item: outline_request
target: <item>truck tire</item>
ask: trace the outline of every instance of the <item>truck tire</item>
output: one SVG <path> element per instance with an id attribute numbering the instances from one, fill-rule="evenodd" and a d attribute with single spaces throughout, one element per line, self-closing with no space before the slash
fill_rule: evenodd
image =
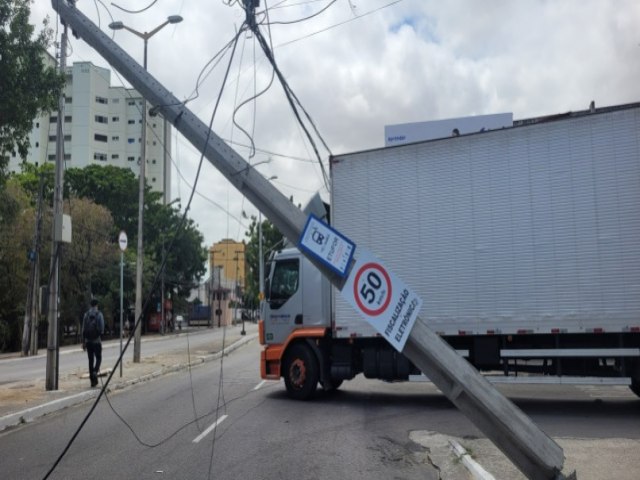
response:
<path id="1" fill-rule="evenodd" d="M 285 358 L 283 374 L 287 391 L 290 397 L 297 400 L 307 400 L 311 398 L 316 390 L 319 377 L 319 369 L 318 362 L 311 348 L 303 343 L 295 343 L 289 350 Z"/>

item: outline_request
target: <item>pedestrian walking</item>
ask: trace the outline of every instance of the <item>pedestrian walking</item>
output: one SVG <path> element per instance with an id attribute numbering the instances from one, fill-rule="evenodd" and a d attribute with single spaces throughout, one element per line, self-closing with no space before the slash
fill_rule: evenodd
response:
<path id="1" fill-rule="evenodd" d="M 102 351 L 101 336 L 104 332 L 104 318 L 98 307 L 98 302 L 95 298 L 90 301 L 91 308 L 84 314 L 82 327 L 83 341 L 83 350 L 86 350 L 88 355 L 90 381 L 93 388 L 98 384 L 98 376 L 100 369 L 102 357 Z"/>

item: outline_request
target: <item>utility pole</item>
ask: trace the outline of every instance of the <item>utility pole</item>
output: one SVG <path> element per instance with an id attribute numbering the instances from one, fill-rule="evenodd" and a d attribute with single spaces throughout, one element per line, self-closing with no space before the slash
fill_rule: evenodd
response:
<path id="1" fill-rule="evenodd" d="M 64 156 L 64 137 L 63 130 L 65 99 L 65 88 L 63 87 L 59 100 L 57 124 L 56 151 L 55 179 L 53 205 L 53 227 L 51 257 L 51 264 L 49 280 L 48 325 L 47 348 L 46 377 L 46 390 L 58 390 L 58 363 L 59 343 L 58 332 L 60 263 L 62 242 L 61 236 L 63 219 Z M 60 73 L 66 76 L 66 49 L 68 38 L 68 25 L 63 21 L 64 26 L 61 38 L 61 43 L 59 65 Z"/>
<path id="2" fill-rule="evenodd" d="M 41 172 L 39 180 L 38 196 L 33 247 L 29 255 L 29 259 L 31 263 L 31 267 L 28 286 L 27 299 L 25 310 L 22 350 L 23 356 L 32 355 L 37 355 L 37 339 L 39 308 L 39 260 L 40 238 L 42 218 L 42 202 L 44 186 L 44 176 Z"/>

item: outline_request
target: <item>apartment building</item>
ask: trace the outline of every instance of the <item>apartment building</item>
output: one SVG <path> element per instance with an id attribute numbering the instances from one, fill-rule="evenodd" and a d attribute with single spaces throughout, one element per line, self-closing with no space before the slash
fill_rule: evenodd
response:
<path id="1" fill-rule="evenodd" d="M 76 62 L 66 70 L 65 102 L 63 136 L 65 168 L 85 167 L 92 164 L 109 165 L 131 169 L 138 177 L 141 157 L 143 99 L 135 89 L 111 86 L 111 71 L 88 62 Z M 146 167 L 145 174 L 148 184 L 155 191 L 163 192 L 165 202 L 170 202 L 171 168 L 171 134 L 170 125 L 165 123 L 160 115 L 151 116 L 147 104 Z M 35 119 L 30 137 L 30 149 L 26 162 L 41 164 L 55 161 L 56 153 L 58 112 L 53 112 Z M 8 169 L 19 172 L 22 159 L 12 154 Z M 50 56 L 47 61 L 54 62 Z"/>

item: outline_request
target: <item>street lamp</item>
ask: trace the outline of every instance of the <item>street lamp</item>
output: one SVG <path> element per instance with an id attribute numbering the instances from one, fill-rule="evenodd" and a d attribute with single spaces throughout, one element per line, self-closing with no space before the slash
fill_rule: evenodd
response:
<path id="1" fill-rule="evenodd" d="M 134 343 L 134 362 L 139 364 L 140 360 L 141 338 L 141 323 L 137 321 L 142 316 L 142 293 L 143 245 L 144 192 L 145 182 L 146 148 L 146 100 L 143 96 L 141 148 L 141 157 L 139 173 L 139 198 L 138 221 L 137 256 L 136 269 L 136 292 L 135 315 L 137 325 L 135 330 Z M 183 20 L 181 16 L 174 15 L 168 17 L 167 20 L 149 32 L 139 32 L 125 25 L 120 21 L 113 22 L 108 26 L 113 30 L 119 30 L 124 29 L 143 39 L 144 43 L 143 68 L 147 71 L 147 48 L 149 39 L 168 24 L 176 24 Z"/>

